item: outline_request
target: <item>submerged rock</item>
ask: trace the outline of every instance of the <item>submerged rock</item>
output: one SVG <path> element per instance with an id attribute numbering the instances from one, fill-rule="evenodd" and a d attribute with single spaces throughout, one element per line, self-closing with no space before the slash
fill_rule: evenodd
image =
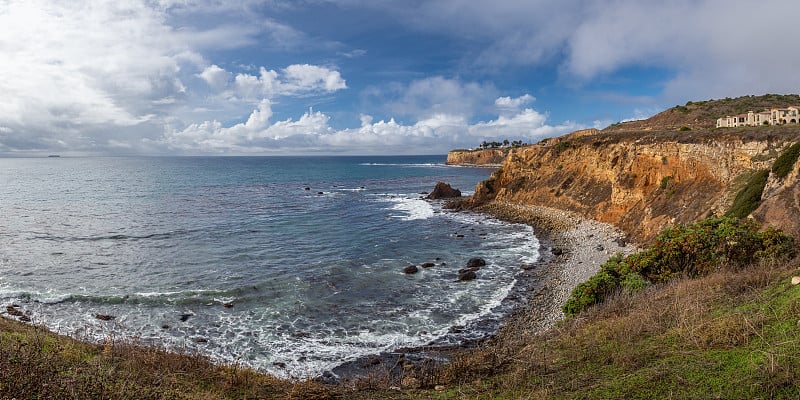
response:
<path id="1" fill-rule="evenodd" d="M 109 321 L 114 319 L 117 317 L 110 315 L 100 314 L 96 314 L 95 317 L 96 319 L 104 321 Z"/>
<path id="2" fill-rule="evenodd" d="M 480 258 L 471 258 L 467 263 L 466 267 L 469 268 L 480 268 L 485 266 L 486 265 L 486 261 L 484 259 Z"/>
<path id="3" fill-rule="evenodd" d="M 414 274 L 418 272 L 419 270 L 419 268 L 415 265 L 409 265 L 403 269 L 403 272 L 406 274 Z"/>
<path id="4" fill-rule="evenodd" d="M 423 268 L 431 268 L 435 266 L 435 264 L 431 262 L 425 262 L 427 263 L 422 263 L 421 266 Z"/>
<path id="5" fill-rule="evenodd" d="M 469 269 L 466 270 L 462 272 L 459 272 L 458 276 L 458 280 L 461 281 L 470 281 L 476 279 L 477 277 L 475 270 Z"/>

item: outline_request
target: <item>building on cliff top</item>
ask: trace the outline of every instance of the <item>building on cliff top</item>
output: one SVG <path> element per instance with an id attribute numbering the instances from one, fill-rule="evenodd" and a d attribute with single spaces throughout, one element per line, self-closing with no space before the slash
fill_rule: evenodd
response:
<path id="1" fill-rule="evenodd" d="M 716 128 L 727 127 L 752 126 L 771 125 L 796 124 L 800 122 L 800 107 L 794 106 L 790 106 L 786 108 L 776 108 L 756 113 L 750 110 L 745 114 L 741 114 L 733 116 L 728 116 L 717 119 Z"/>

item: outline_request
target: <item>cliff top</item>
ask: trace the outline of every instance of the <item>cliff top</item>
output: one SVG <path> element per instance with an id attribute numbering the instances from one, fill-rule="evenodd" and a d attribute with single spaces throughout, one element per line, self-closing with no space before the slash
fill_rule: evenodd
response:
<path id="1" fill-rule="evenodd" d="M 664 130 L 677 130 L 684 127 L 694 130 L 711 129 L 715 128 L 717 118 L 745 113 L 749 111 L 759 112 L 766 109 L 791 106 L 800 104 L 800 95 L 791 95 L 766 94 L 761 96 L 748 96 L 702 101 L 690 101 L 683 105 L 679 105 L 666 110 L 647 119 L 634 121 L 616 123 L 604 129 L 603 132 L 618 132 Z"/>

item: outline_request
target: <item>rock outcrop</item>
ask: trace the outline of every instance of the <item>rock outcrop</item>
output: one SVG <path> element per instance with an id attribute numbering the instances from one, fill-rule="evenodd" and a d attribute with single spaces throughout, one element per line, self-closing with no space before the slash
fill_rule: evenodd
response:
<path id="1" fill-rule="evenodd" d="M 463 165 L 486 166 L 499 166 L 504 160 L 510 149 L 508 148 L 502 148 L 500 149 L 489 149 L 467 150 L 453 150 L 448 153 L 446 163 L 448 165 Z"/>
<path id="2" fill-rule="evenodd" d="M 670 225 L 695 222 L 705 217 L 722 215 L 730 208 L 737 191 L 745 185 L 743 177 L 757 170 L 769 169 L 777 156 L 791 144 L 800 140 L 800 127 L 756 127 L 749 129 L 725 130 L 612 132 L 602 131 L 579 135 L 569 135 L 542 143 L 510 150 L 502 165 L 489 179 L 478 184 L 473 197 L 465 202 L 469 208 L 493 201 L 549 207 L 571 211 L 585 217 L 613 224 L 629 234 L 629 238 L 637 242 L 646 242 Z M 753 215 L 764 223 L 797 232 L 800 219 L 800 188 L 796 164 L 794 174 L 778 182 L 772 182 L 773 189 L 764 191 L 764 202 Z"/>
<path id="3" fill-rule="evenodd" d="M 452 188 L 449 184 L 442 182 L 437 182 L 437 183 L 434 189 L 427 197 L 427 199 L 435 199 L 452 198 L 461 197 L 461 190 Z"/>

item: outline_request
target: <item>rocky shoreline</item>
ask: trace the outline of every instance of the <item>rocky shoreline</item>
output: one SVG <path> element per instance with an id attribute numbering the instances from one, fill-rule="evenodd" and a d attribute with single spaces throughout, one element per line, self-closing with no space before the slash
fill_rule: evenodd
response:
<path id="1" fill-rule="evenodd" d="M 561 308 L 577 285 L 589 279 L 608 258 L 618 253 L 626 255 L 637 251 L 637 247 L 625 241 L 626 233 L 609 224 L 587 219 L 571 212 L 545 207 L 496 202 L 492 202 L 475 208 L 475 211 L 486 213 L 504 221 L 529 224 L 533 227 L 538 237 L 547 237 L 551 246 L 549 250 L 553 257 L 547 262 L 540 274 L 542 283 L 529 298 L 526 308 L 515 315 L 512 319 L 522 319 L 526 325 L 526 334 L 537 334 L 549 329 L 564 318 Z"/>
<path id="2" fill-rule="evenodd" d="M 532 226 L 540 243 L 541 256 L 537 264 L 519 266 L 527 272 L 525 279 L 507 299 L 518 304 L 517 310 L 506 317 L 495 335 L 485 340 L 504 347 L 523 342 L 523 338 L 540 334 L 546 331 L 564 318 L 561 307 L 578 284 L 589 279 L 609 257 L 617 253 L 628 254 L 637 250 L 636 246 L 625 242 L 625 233 L 609 224 L 586 219 L 570 212 L 544 207 L 492 202 L 461 212 L 481 212 L 510 223 L 523 223 Z M 446 362 L 461 351 L 485 345 L 481 342 L 470 342 L 457 346 L 439 346 L 435 345 L 402 349 L 350 362 L 334 369 L 333 373 L 321 377 L 321 381 L 357 384 L 359 381 L 376 379 L 389 380 L 401 387 L 413 388 L 422 385 L 431 368 Z"/>

